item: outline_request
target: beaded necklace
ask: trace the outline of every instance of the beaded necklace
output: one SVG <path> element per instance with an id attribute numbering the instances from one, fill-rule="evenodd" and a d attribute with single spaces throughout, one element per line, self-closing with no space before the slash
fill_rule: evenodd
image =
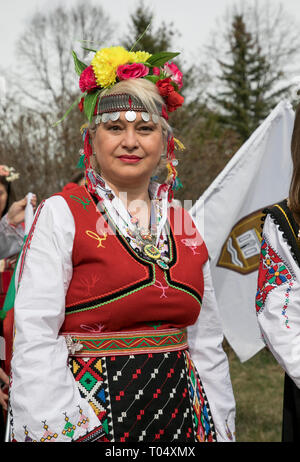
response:
<path id="1" fill-rule="evenodd" d="M 135 216 L 133 216 L 128 212 L 130 216 L 130 220 L 134 227 L 133 230 L 127 227 L 127 233 L 133 240 L 141 249 L 142 253 L 156 263 L 160 267 L 165 270 L 169 269 L 168 263 L 171 260 L 167 257 L 162 255 L 162 249 L 163 245 L 156 245 L 157 237 L 157 230 L 161 215 L 159 207 L 159 200 L 155 198 L 153 207 L 153 201 L 151 201 L 150 229 L 146 230 L 139 226 L 139 219 Z"/>
<path id="2" fill-rule="evenodd" d="M 163 255 L 162 250 L 164 246 L 164 243 L 160 244 L 157 241 L 157 233 L 160 222 L 162 218 L 161 206 L 160 205 L 161 200 L 157 198 L 151 200 L 150 229 L 146 230 L 142 229 L 139 225 L 139 219 L 135 216 L 131 216 L 129 212 L 125 207 L 122 201 L 117 198 L 112 191 L 108 188 L 104 179 L 98 174 L 91 169 L 89 170 L 89 179 L 92 180 L 92 189 L 88 188 L 100 201 L 104 200 L 104 204 L 111 213 L 117 205 L 117 212 L 123 223 L 127 234 L 140 249 L 141 252 L 145 258 L 155 263 L 160 267 L 165 270 L 169 269 L 168 264 L 170 260 L 167 256 Z M 117 201 L 117 203 L 113 207 L 113 202 Z"/>

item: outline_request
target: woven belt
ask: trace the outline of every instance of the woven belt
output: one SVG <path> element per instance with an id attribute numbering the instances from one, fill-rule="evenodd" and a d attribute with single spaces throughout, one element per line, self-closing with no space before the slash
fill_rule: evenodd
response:
<path id="1" fill-rule="evenodd" d="M 95 334 L 92 336 L 81 333 L 62 333 L 66 340 L 70 356 L 111 356 L 161 352 L 164 352 L 187 349 L 188 348 L 187 339 L 187 333 L 185 329 L 183 330 L 171 328 L 163 330 L 147 331 L 112 332 Z"/>

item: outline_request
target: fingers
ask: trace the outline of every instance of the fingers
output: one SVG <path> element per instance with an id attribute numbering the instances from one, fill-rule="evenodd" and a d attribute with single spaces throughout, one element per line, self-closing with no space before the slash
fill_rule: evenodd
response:
<path id="1" fill-rule="evenodd" d="M 0 389 L 0 405 L 1 405 L 3 409 L 7 411 L 7 405 L 8 399 L 8 395 L 3 392 L 1 388 Z"/>
<path id="2" fill-rule="evenodd" d="M 25 208 L 27 203 L 27 200 L 26 195 L 24 198 L 18 201 L 17 200 L 17 204 L 19 205 L 19 207 Z"/>
<path id="3" fill-rule="evenodd" d="M 0 368 L 0 380 L 6 384 L 7 385 L 9 385 L 9 379 L 8 375 L 4 372 L 2 368 Z"/>
<path id="4" fill-rule="evenodd" d="M 37 202 L 37 198 L 36 195 L 33 195 L 30 202 L 34 210 L 36 209 Z"/>

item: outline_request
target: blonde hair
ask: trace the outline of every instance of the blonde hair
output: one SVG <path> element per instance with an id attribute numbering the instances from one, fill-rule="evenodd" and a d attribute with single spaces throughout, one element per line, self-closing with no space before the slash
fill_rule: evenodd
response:
<path id="1" fill-rule="evenodd" d="M 164 105 L 164 101 L 158 91 L 157 87 L 151 82 L 146 79 L 139 78 L 137 79 L 128 79 L 119 82 L 109 89 L 106 89 L 101 92 L 101 96 L 105 96 L 124 93 L 137 98 L 141 101 L 146 110 L 150 113 L 160 115 L 156 103 Z M 164 118 L 160 117 L 160 124 L 162 129 L 162 133 L 164 149 L 159 166 L 155 173 L 159 172 L 161 168 L 166 166 L 167 143 L 169 135 L 172 133 L 172 128 Z M 96 117 L 94 117 L 88 128 L 93 139 L 97 128 L 95 121 Z"/>

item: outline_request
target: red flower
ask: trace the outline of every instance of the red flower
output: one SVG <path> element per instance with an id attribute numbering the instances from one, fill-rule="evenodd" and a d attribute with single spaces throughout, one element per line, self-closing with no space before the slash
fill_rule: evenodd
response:
<path id="1" fill-rule="evenodd" d="M 90 91 L 98 87 L 95 76 L 92 66 L 88 66 L 88 67 L 84 69 L 80 76 L 79 82 L 79 86 L 82 92 L 89 91 Z"/>
<path id="2" fill-rule="evenodd" d="M 156 85 L 160 94 L 163 98 L 175 91 L 173 85 L 169 82 L 171 82 L 171 78 L 165 78 L 167 79 L 163 79 L 156 82 Z"/>
<path id="3" fill-rule="evenodd" d="M 169 112 L 173 112 L 174 111 L 182 105 L 184 101 L 184 97 L 175 91 L 168 95 L 166 103 L 167 105 L 167 109 Z"/>
<path id="4" fill-rule="evenodd" d="M 143 64 L 141 63 L 132 63 L 134 64 L 130 64 L 120 65 L 117 70 L 117 75 L 119 79 L 120 80 L 124 80 L 132 78 L 141 78 L 145 76 L 149 73 L 149 68 Z"/>
<path id="5" fill-rule="evenodd" d="M 171 78 L 168 78 L 160 80 L 156 83 L 156 85 L 160 94 L 163 98 L 167 106 L 167 108 L 168 112 L 172 112 L 182 105 L 184 101 L 184 97 L 177 93 L 171 83 Z"/>

